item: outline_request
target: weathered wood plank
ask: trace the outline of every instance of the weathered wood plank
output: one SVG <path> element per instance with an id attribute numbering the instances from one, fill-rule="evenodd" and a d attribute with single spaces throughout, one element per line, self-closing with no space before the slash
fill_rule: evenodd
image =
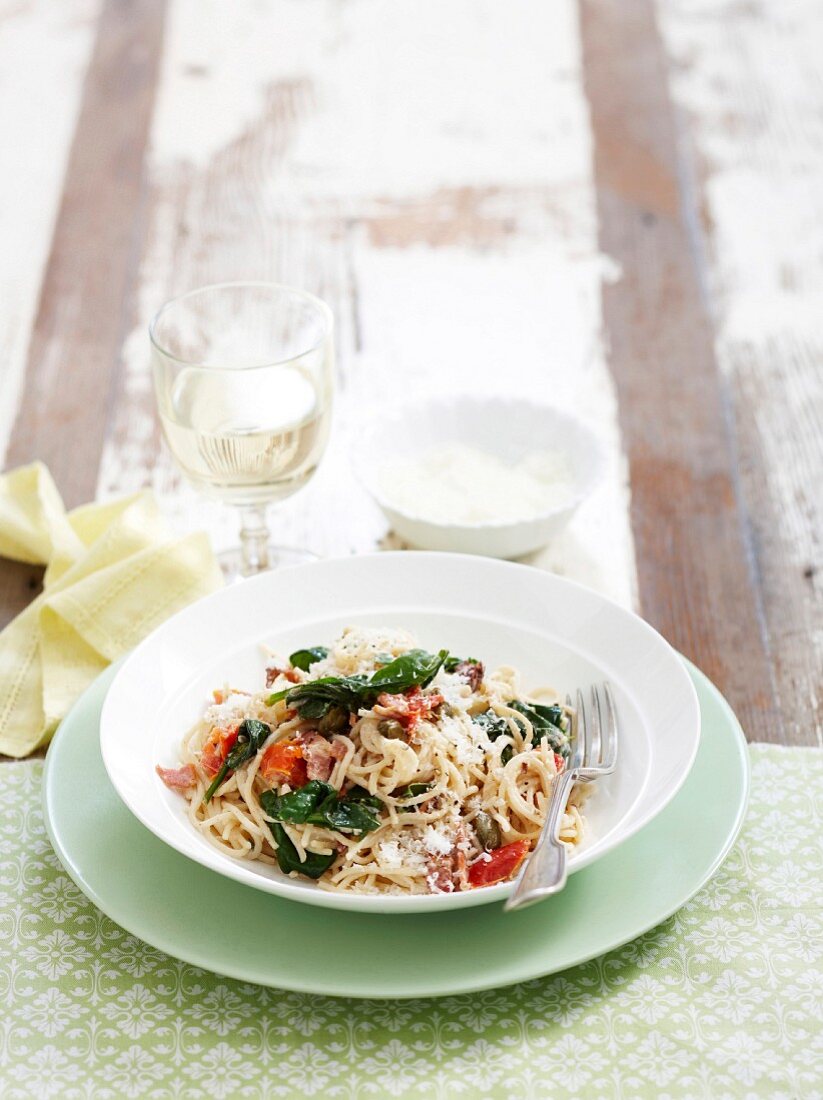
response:
<path id="1" fill-rule="evenodd" d="M 674 116 L 666 81 L 665 59 L 650 0 L 624 5 L 615 0 L 582 0 L 581 9 L 585 79 L 592 113 L 601 246 L 622 264 L 623 280 L 603 289 L 603 310 L 631 473 L 632 509 L 641 604 L 645 616 L 717 683 L 733 704 L 751 740 L 783 741 L 788 737 L 779 700 L 748 521 L 741 493 L 728 417 L 727 394 L 715 360 L 711 328 L 702 291 L 704 274 L 690 229 L 692 195 L 685 190 Z"/>
<path id="2" fill-rule="evenodd" d="M 360 4 L 276 3 L 267 9 L 173 0 L 157 110 L 152 101 L 164 22 L 160 0 L 131 4 L 108 0 L 102 14 L 29 355 L 29 371 L 8 463 L 46 457 L 70 503 L 152 483 L 181 524 L 206 524 L 221 545 L 233 539 L 232 527 L 184 487 L 158 443 L 148 371 L 144 324 L 165 297 L 196 284 L 225 278 L 266 277 L 304 285 L 328 298 L 338 316 L 341 399 L 330 459 L 310 489 L 283 508 L 278 534 L 327 554 L 372 548 L 385 534 L 383 519 L 352 480 L 348 455 L 364 417 L 413 392 L 516 389 L 580 409 L 610 442 L 609 483 L 567 536 L 538 560 L 631 601 L 634 578 L 619 433 L 626 434 L 633 485 L 632 520 L 640 558 L 640 590 L 646 614 L 726 689 L 753 738 L 806 741 L 819 716 L 819 651 L 807 641 L 821 636 L 819 499 L 808 489 L 809 472 L 820 457 L 816 390 L 810 367 L 821 348 L 809 293 L 818 260 L 780 267 L 801 327 L 762 328 L 758 340 L 741 341 L 740 317 L 759 316 L 764 295 L 743 297 L 732 277 L 744 263 L 742 221 L 728 231 L 729 202 L 711 179 L 704 195 L 714 226 L 712 268 L 705 268 L 693 182 L 678 149 L 664 57 L 650 0 L 631 6 L 583 0 L 584 73 L 595 129 L 596 210 L 574 4 L 545 6 L 524 0 L 510 8 L 465 2 L 404 10 L 372 0 Z M 599 345 L 601 248 L 620 262 L 625 278 L 603 289 L 603 310 L 621 412 Z M 722 163 L 697 111 L 697 148 L 709 170 L 740 154 L 732 141 Z M 744 99 L 764 66 L 741 49 L 737 70 Z M 723 325 L 716 364 L 706 291 L 714 291 Z M 29 575 L 8 571 L 9 599 L 24 600 Z M 449 63 L 456 32 L 468 45 L 460 69 Z M 679 56 L 691 65 L 695 46 L 680 28 Z M 427 33 L 435 17 L 447 20 L 437 37 Z M 407 87 L 417 88 L 414 113 L 408 113 Z M 749 128 L 763 122 L 753 105 Z M 771 178 L 763 161 L 761 194 Z"/>
<path id="3" fill-rule="evenodd" d="M 0 454 L 4 454 L 21 390 L 30 333 L 62 188 L 63 176 L 80 101 L 85 69 L 94 39 L 95 0 L 71 0 L 58 6 L 47 0 L 35 0 L 27 4 L 5 4 L 0 12 L 0 69 L 3 91 L 0 97 L 0 140 L 4 169 L 0 176 L 0 302 Z"/>
<path id="4" fill-rule="evenodd" d="M 140 288 L 98 489 L 103 495 L 152 484 L 181 525 L 206 525 L 219 546 L 235 540 L 233 516 L 194 497 L 159 446 L 148 367 L 146 324 L 168 296 L 209 281 L 257 276 L 303 285 L 327 298 L 337 315 L 340 393 L 331 450 L 313 485 L 276 514 L 276 536 L 328 555 L 373 549 L 386 534 L 385 521 L 352 477 L 349 453 L 366 418 L 417 393 L 514 390 L 580 410 L 607 439 L 612 459 L 607 483 L 565 538 L 539 560 L 632 603 L 634 573 L 614 393 L 599 346 L 599 287 L 604 267 L 598 254 L 587 117 L 582 91 L 576 10 L 571 0 L 547 6 L 528 0 L 505 6 L 461 0 L 448 4 L 387 5 L 379 0 L 333 6 L 311 0 L 258 7 L 174 0 L 169 12 L 167 41 L 149 156 L 151 218 L 140 270 Z M 452 62 L 456 34 L 465 44 L 459 67 Z"/>
<path id="5" fill-rule="evenodd" d="M 0 67 L 4 90 L 0 98 L 0 147 L 3 151 L 4 171 L 0 175 L 0 303 L 0 454 L 4 454 L 20 399 L 32 327 L 63 185 L 63 178 L 81 99 L 84 75 L 93 44 L 97 6 L 94 0 L 75 0 L 58 6 L 46 0 L 35 0 L 31 4 L 7 6 L 0 14 Z M 29 602 L 39 588 L 41 569 L 0 561 L 0 628 Z"/>
<path id="6" fill-rule="evenodd" d="M 823 322 L 820 305 L 823 265 L 820 243 L 823 220 L 823 92 L 819 44 L 823 39 L 823 7 L 793 0 L 774 6 L 720 2 L 681 3 L 669 0 L 660 5 L 661 28 L 671 61 L 673 95 L 681 113 L 706 213 L 702 222 L 710 264 L 709 294 L 719 322 L 716 345 L 718 359 L 729 386 L 754 563 L 762 587 L 764 619 L 774 657 L 776 683 L 792 740 L 804 740 L 811 731 L 823 746 L 823 476 Z"/>
<path id="7" fill-rule="evenodd" d="M 11 466 L 39 457 L 50 466 L 68 506 L 87 501 L 94 495 L 111 386 L 122 339 L 122 311 L 133 275 L 142 229 L 142 165 L 162 39 L 164 0 L 105 0 L 100 14 L 95 45 L 84 84 L 82 102 L 67 167 L 64 186 L 29 349 L 23 392 L 5 460 Z"/>

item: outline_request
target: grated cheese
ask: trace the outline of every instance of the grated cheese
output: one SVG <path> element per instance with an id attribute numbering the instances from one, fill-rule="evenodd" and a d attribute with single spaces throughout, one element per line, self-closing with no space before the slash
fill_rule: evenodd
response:
<path id="1" fill-rule="evenodd" d="M 432 825 L 428 825 L 425 830 L 423 841 L 425 847 L 427 851 L 433 854 L 446 855 L 452 851 L 453 844 L 447 835 L 443 832 L 442 828 L 438 828 Z"/>
<path id="2" fill-rule="evenodd" d="M 573 496 L 573 479 L 565 454 L 549 451 L 534 452 L 514 463 L 507 463 L 495 455 L 461 444 L 453 443 L 424 452 L 422 456 L 387 462 L 378 473 L 379 488 L 387 503 L 400 511 L 432 522 L 470 525 L 531 519 L 568 504 Z"/>
<path id="3" fill-rule="evenodd" d="M 426 857 L 419 836 L 403 834 L 396 839 L 382 841 L 379 845 L 377 851 L 380 859 L 386 867 L 399 870 L 404 869 L 411 872 L 423 873 L 426 869 Z"/>
<path id="4" fill-rule="evenodd" d="M 447 672 L 441 668 L 432 682 L 431 687 L 440 692 L 448 706 L 455 710 L 465 712 L 471 704 L 475 698 L 467 682 L 461 677 Z"/>
<path id="5" fill-rule="evenodd" d="M 464 713 L 457 716 L 443 715 L 435 727 L 435 735 L 447 744 L 453 751 L 457 763 L 462 765 L 481 762 L 485 753 L 491 746 L 486 733 Z"/>
<path id="6" fill-rule="evenodd" d="M 383 655 L 397 656 L 414 647 L 414 639 L 407 631 L 387 628 L 347 627 L 332 645 L 329 655 L 311 666 L 309 678 L 314 679 L 330 675 L 344 675 L 348 676 L 369 674 L 374 671 L 376 657 Z"/>
<path id="7" fill-rule="evenodd" d="M 207 708 L 204 714 L 204 720 L 213 726 L 222 727 L 233 722 L 237 719 L 243 717 L 250 706 L 251 698 L 248 694 L 232 693 L 220 704 L 213 704 Z"/>

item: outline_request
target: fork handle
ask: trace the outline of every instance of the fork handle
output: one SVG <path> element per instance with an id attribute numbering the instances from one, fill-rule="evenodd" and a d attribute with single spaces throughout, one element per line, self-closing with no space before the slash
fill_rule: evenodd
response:
<path id="1" fill-rule="evenodd" d="M 566 846 L 559 838 L 559 826 L 573 786 L 577 778 L 576 770 L 561 774 L 553 790 L 547 815 L 536 846 L 523 868 L 504 907 L 507 912 L 529 905 L 561 890 L 565 884 L 567 876 L 567 865 Z"/>

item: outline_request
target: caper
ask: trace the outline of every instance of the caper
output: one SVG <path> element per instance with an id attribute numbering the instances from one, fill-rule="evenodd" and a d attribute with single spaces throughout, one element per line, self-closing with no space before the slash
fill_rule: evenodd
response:
<path id="1" fill-rule="evenodd" d="M 349 718 L 348 711 L 343 707 L 333 707 L 318 721 L 317 726 L 318 732 L 326 736 L 340 733 L 347 729 L 349 724 Z"/>
<path id="2" fill-rule="evenodd" d="M 391 719 L 378 721 L 378 730 L 380 734 L 389 739 L 399 739 L 405 737 L 405 731 L 402 725 L 395 720 Z"/>
<path id="3" fill-rule="evenodd" d="M 474 826 L 478 839 L 486 850 L 492 850 L 500 847 L 501 841 L 501 835 L 499 827 L 497 823 L 490 815 L 481 810 L 474 819 Z"/>

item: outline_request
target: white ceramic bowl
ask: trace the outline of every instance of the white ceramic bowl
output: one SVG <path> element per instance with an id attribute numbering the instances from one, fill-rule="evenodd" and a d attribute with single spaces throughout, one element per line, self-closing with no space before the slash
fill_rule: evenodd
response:
<path id="1" fill-rule="evenodd" d="M 353 451 L 353 462 L 358 477 L 382 509 L 395 532 L 411 545 L 422 549 L 477 554 L 509 559 L 523 556 L 544 546 L 567 524 L 577 508 L 600 481 L 605 466 L 604 449 L 598 437 L 581 421 L 558 409 L 519 399 L 460 398 L 428 401 L 404 407 L 403 411 L 375 421 L 366 428 Z M 544 512 L 527 518 L 478 524 L 442 523 L 403 509 L 386 494 L 380 484 L 380 468 L 388 461 L 421 456 L 432 449 L 450 443 L 459 443 L 494 455 L 507 463 L 515 463 L 535 451 L 557 451 L 566 458 L 573 482 L 569 499 L 560 506 L 549 501 Z"/>
<path id="2" fill-rule="evenodd" d="M 613 684 L 620 720 L 621 747 L 617 770 L 594 786 L 585 809 L 588 825 L 585 843 L 569 857 L 572 873 L 615 848 L 658 814 L 677 792 L 689 772 L 700 740 L 697 696 L 682 661 L 666 642 L 643 620 L 583 586 L 531 567 L 459 555 L 397 552 L 329 560 L 261 575 L 208 596 L 171 618 L 135 649 L 115 677 L 103 706 L 100 737 L 103 761 L 116 791 L 138 819 L 168 845 L 216 872 L 262 890 L 314 905 L 371 912 L 434 912 L 502 900 L 510 891 L 510 883 L 448 895 L 400 896 L 327 892 L 309 880 L 284 876 L 276 867 L 234 859 L 216 848 L 187 821 L 184 798 L 166 789 L 155 772 L 155 765 L 174 766 L 184 732 L 200 717 L 214 686 L 229 682 L 238 689 L 257 691 L 264 685 L 264 642 L 280 653 L 331 640 L 348 624 L 400 626 L 410 629 L 425 647 L 474 654 L 490 667 L 508 663 L 520 668 L 525 689 L 551 683 L 563 693 L 607 679 Z"/>

